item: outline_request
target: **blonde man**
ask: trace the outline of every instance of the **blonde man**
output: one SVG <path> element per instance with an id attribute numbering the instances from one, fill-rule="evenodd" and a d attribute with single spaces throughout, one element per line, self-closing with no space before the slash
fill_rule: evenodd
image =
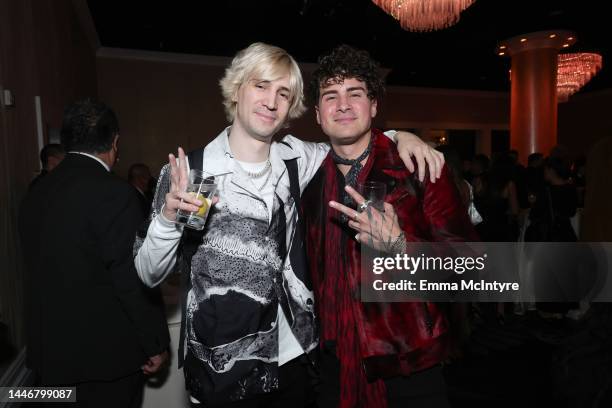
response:
<path id="1" fill-rule="evenodd" d="M 329 145 L 304 142 L 292 136 L 285 136 L 280 143 L 272 139 L 291 119 L 303 114 L 303 82 L 298 65 L 286 51 L 270 45 L 255 43 L 237 54 L 220 82 L 227 116 L 231 124 L 204 148 L 186 155 L 178 148 L 178 160 L 170 153 L 169 162 L 162 170 L 154 200 L 151 224 L 145 239 L 137 241 L 135 262 L 141 279 L 151 287 L 159 283 L 177 264 L 186 278 L 183 332 L 185 336 L 179 347 L 179 359 L 183 358 L 187 386 L 195 406 L 218 407 L 290 407 L 310 406 L 313 394 L 311 376 L 313 361 L 310 354 L 317 346 L 318 334 L 312 288 L 304 258 L 299 212 L 300 195 L 329 151 Z M 184 230 L 174 223 L 177 209 L 196 211 L 201 203 L 184 193 L 188 167 L 197 167 L 213 175 L 218 186 L 218 202 L 209 215 L 206 228 L 200 233 Z M 431 154 L 418 139 L 408 134 L 403 136 L 410 150 L 421 154 L 421 159 Z M 431 156 L 434 165 L 437 157 Z"/>

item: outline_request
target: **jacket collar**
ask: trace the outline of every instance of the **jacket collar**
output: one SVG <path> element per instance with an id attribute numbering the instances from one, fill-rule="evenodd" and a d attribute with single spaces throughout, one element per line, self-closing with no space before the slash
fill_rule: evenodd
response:
<path id="1" fill-rule="evenodd" d="M 230 127 L 228 126 L 211 142 L 204 149 L 202 168 L 206 173 L 215 176 L 229 175 L 232 183 L 254 195 L 259 196 L 260 194 L 246 174 L 239 169 L 239 165 L 236 161 L 229 145 L 229 134 Z M 272 166 L 272 173 L 269 180 L 276 186 L 286 170 L 286 166 L 283 160 L 288 160 L 301 157 L 299 152 L 286 144 L 273 141 L 270 148 L 270 154 L 269 158 Z"/>
<path id="2" fill-rule="evenodd" d="M 405 166 L 398 153 L 396 145 L 378 129 L 372 128 L 372 149 L 367 162 L 359 177 L 360 180 L 365 180 L 372 169 L 377 169 L 389 176 L 396 179 L 405 179 L 411 176 L 410 172 Z"/>
<path id="3" fill-rule="evenodd" d="M 103 166 L 106 171 L 109 172 L 111 171 L 110 167 L 104 162 L 101 159 L 90 153 L 78 151 L 70 151 L 67 153 L 75 155 L 79 155 L 87 157 L 96 161 L 102 166 Z"/>
<path id="4" fill-rule="evenodd" d="M 214 176 L 219 176 L 234 172 L 233 171 L 232 161 L 233 157 L 229 148 L 228 133 L 229 126 L 221 132 L 217 137 L 204 148 L 203 157 L 203 161 L 201 164 L 202 171 Z"/>

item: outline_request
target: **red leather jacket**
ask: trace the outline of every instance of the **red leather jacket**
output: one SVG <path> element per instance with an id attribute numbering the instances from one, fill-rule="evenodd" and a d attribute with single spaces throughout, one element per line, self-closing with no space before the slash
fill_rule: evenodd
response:
<path id="1" fill-rule="evenodd" d="M 389 303 L 364 303 L 359 301 L 361 251 L 360 244 L 353 239 L 355 232 L 338 221 L 337 212 L 328 206 L 329 200 L 342 201 L 340 195 L 344 186 L 344 178 L 337 168 L 330 153 L 302 196 L 303 211 L 306 229 L 306 246 L 321 319 L 322 341 L 335 340 L 340 344 L 343 335 L 337 322 L 343 317 L 338 317 L 346 303 L 337 300 L 334 291 L 347 279 L 352 305 L 347 313 L 356 326 L 360 357 L 368 380 L 409 374 L 435 365 L 445 358 L 448 348 L 447 321 L 443 308 L 438 304 L 419 302 Z M 381 181 L 387 184 L 387 195 L 385 201 L 393 205 L 398 215 L 399 221 L 408 239 L 428 241 L 474 241 L 478 239 L 446 166 L 444 166 L 441 178 L 435 183 L 430 183 L 427 176 L 423 184 L 407 170 L 399 156 L 395 145 L 378 130 L 373 130 L 372 151 L 366 164 L 359 175 L 358 181 Z"/>

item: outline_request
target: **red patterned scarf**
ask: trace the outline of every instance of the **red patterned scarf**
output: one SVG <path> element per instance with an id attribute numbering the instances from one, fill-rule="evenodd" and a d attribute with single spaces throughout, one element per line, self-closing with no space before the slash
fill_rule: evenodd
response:
<path id="1" fill-rule="evenodd" d="M 314 280 L 321 322 L 321 341 L 336 340 L 336 351 L 340 364 L 340 401 L 339 408 L 387 408 L 385 383 L 381 380 L 369 383 L 363 370 L 354 308 L 360 307 L 359 302 L 360 256 L 359 247 L 354 239 L 355 232 L 340 221 L 339 213 L 328 207 L 328 202 L 332 200 L 342 202 L 342 193 L 345 183 L 342 175 L 329 155 L 323 165 L 323 172 L 321 205 L 323 206 L 317 229 L 320 233 L 319 249 L 320 253 L 319 264 L 323 271 L 314 270 Z M 359 176 L 358 181 L 362 180 L 371 164 L 371 159 L 367 164 Z"/>

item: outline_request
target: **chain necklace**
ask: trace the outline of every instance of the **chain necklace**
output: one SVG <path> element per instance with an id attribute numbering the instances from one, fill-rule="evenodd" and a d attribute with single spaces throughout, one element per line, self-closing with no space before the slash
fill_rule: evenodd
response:
<path id="1" fill-rule="evenodd" d="M 267 159 L 265 164 L 263 168 L 260 170 L 256 172 L 248 171 L 241 167 L 243 170 L 249 177 L 254 178 L 259 178 L 263 176 L 271 170 L 271 163 L 269 159 Z"/>

